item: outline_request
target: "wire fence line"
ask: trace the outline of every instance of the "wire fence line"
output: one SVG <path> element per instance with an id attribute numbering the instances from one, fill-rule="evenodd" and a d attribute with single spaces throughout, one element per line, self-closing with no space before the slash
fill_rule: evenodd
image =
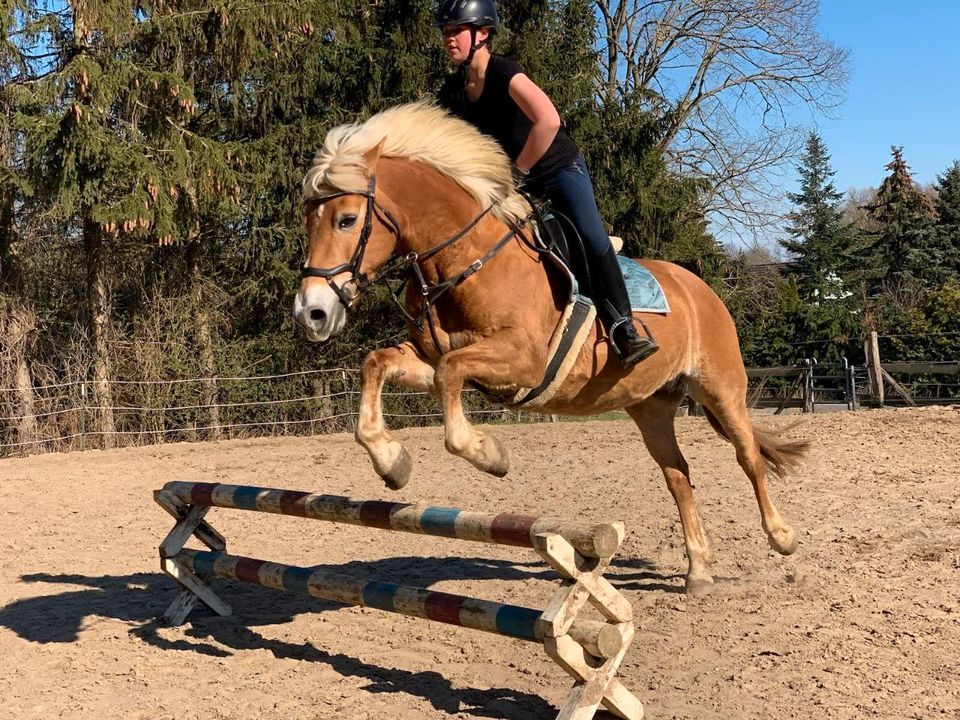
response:
<path id="1" fill-rule="evenodd" d="M 158 380 L 123 380 L 111 382 L 112 402 L 101 406 L 93 400 L 92 381 L 73 381 L 32 387 L 33 414 L 23 415 L 16 389 L 0 388 L 0 457 L 54 451 L 80 450 L 104 446 L 104 437 L 110 435 L 113 446 L 147 445 L 173 441 L 241 438 L 354 431 L 358 414 L 360 390 L 359 370 L 335 368 L 266 375 L 201 377 Z M 392 391 L 382 393 L 384 417 L 389 427 L 438 424 L 443 418 L 436 400 L 426 392 Z M 492 407 L 475 389 L 464 392 L 464 406 L 467 414 L 488 422 L 500 419 L 512 422 L 532 419 L 530 415 Z M 98 430 L 97 417 L 108 410 L 113 414 L 115 429 L 109 432 Z M 25 420 L 30 428 L 30 437 L 24 437 Z"/>
<path id="2" fill-rule="evenodd" d="M 94 403 L 91 380 L 54 383 L 32 387 L 33 413 L 23 414 L 17 389 L 0 388 L 0 457 L 44 452 L 80 450 L 110 446 L 150 445 L 168 442 L 353 432 L 357 421 L 360 392 L 360 370 L 340 367 L 279 374 L 112 381 L 110 405 Z M 806 412 L 816 412 L 818 403 L 846 404 L 852 410 L 872 401 L 865 367 L 807 361 L 804 365 L 749 369 L 751 377 L 748 402 L 753 407 L 800 408 Z M 919 404 L 954 404 L 960 402 L 960 361 L 888 364 Z M 389 427 L 433 425 L 443 421 L 436 399 L 426 393 L 400 389 L 382 392 L 383 415 Z M 532 422 L 547 418 L 536 413 L 505 410 L 487 403 L 479 392 L 469 389 L 464 392 L 464 409 L 470 417 L 487 422 Z M 109 409 L 114 418 L 114 430 L 102 431 L 96 419 Z M 924 373 L 906 377 L 898 374 L 911 371 Z"/>

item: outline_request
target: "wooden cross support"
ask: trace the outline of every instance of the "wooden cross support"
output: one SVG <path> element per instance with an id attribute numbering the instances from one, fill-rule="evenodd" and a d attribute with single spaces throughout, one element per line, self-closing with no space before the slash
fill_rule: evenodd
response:
<path id="1" fill-rule="evenodd" d="M 218 615 L 228 616 L 232 613 L 231 608 L 208 588 L 212 578 L 202 578 L 189 571 L 176 557 L 190 537 L 194 536 L 212 550 L 225 551 L 226 542 L 222 535 L 209 525 L 203 518 L 211 508 L 200 506 L 189 506 L 170 494 L 162 490 L 154 492 L 154 500 L 178 521 L 160 546 L 161 569 L 175 580 L 183 589 L 164 614 L 164 621 L 173 626 L 181 625 L 196 605 L 197 601 L 201 600 Z"/>
<path id="2" fill-rule="evenodd" d="M 640 720 L 643 716 L 642 703 L 615 676 L 634 636 L 631 604 L 602 576 L 613 558 L 584 558 L 564 538 L 555 534 L 545 533 L 535 536 L 535 550 L 564 578 L 562 586 L 552 599 L 538 621 L 538 630 L 544 637 L 544 647 L 548 655 L 577 681 L 557 716 L 557 720 L 588 720 L 594 716 L 600 704 L 616 716 L 628 720 Z M 619 651 L 602 660 L 590 654 L 569 632 L 588 600 L 618 631 L 620 636 Z M 623 539 L 623 525 L 618 523 L 621 543 Z"/>

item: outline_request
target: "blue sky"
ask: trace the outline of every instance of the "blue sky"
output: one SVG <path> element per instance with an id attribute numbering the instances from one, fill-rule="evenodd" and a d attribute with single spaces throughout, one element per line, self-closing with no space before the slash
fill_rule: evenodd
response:
<path id="1" fill-rule="evenodd" d="M 831 41 L 850 50 L 851 74 L 845 101 L 838 110 L 836 119 L 818 119 L 817 126 L 831 154 L 836 187 L 843 192 L 850 187 L 878 186 L 885 174 L 891 145 L 903 145 L 904 156 L 918 183 L 931 184 L 954 160 L 960 159 L 960 0 L 821 0 L 821 31 Z"/>

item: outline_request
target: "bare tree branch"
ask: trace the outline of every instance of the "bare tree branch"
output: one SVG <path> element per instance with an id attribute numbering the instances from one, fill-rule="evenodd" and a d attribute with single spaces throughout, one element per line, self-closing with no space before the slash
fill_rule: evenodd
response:
<path id="1" fill-rule="evenodd" d="M 605 31 L 606 62 L 602 68 L 601 100 L 611 102 L 623 97 L 639 98 L 667 123 L 661 146 L 674 167 L 682 172 L 709 178 L 714 186 L 707 209 L 719 223 L 758 229 L 780 219 L 774 208 L 783 194 L 772 184 L 795 159 L 802 145 L 802 116 L 830 115 L 841 101 L 848 73 L 848 51 L 832 44 L 818 33 L 819 0 L 594 0 Z"/>

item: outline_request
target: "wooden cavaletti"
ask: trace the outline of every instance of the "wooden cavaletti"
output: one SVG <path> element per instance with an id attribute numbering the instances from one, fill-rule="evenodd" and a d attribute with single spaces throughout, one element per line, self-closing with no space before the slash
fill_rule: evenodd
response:
<path id="1" fill-rule="evenodd" d="M 470 512 L 457 509 L 378 501 L 357 501 L 345 497 L 257 487 L 172 481 L 154 493 L 154 499 L 178 521 L 160 546 L 161 568 L 184 588 L 163 616 L 169 624 L 181 625 L 199 600 L 221 615 L 230 615 L 230 607 L 208 587 L 212 578 L 227 578 L 272 588 L 304 593 L 317 598 L 378 609 L 542 643 L 548 655 L 577 681 L 558 715 L 558 719 L 591 719 L 601 704 L 617 716 L 631 720 L 643 718 L 642 703 L 616 679 L 616 674 L 634 635 L 630 602 L 602 576 L 624 537 L 623 523 L 576 522 L 509 513 Z M 561 575 L 561 586 L 544 611 L 357 577 L 320 569 L 299 567 L 226 554 L 226 540 L 203 519 L 212 507 L 265 512 L 414 533 L 533 548 Z M 580 617 L 587 601 L 599 610 L 605 622 Z M 201 551 L 183 547 L 193 535 L 210 549 Z"/>

